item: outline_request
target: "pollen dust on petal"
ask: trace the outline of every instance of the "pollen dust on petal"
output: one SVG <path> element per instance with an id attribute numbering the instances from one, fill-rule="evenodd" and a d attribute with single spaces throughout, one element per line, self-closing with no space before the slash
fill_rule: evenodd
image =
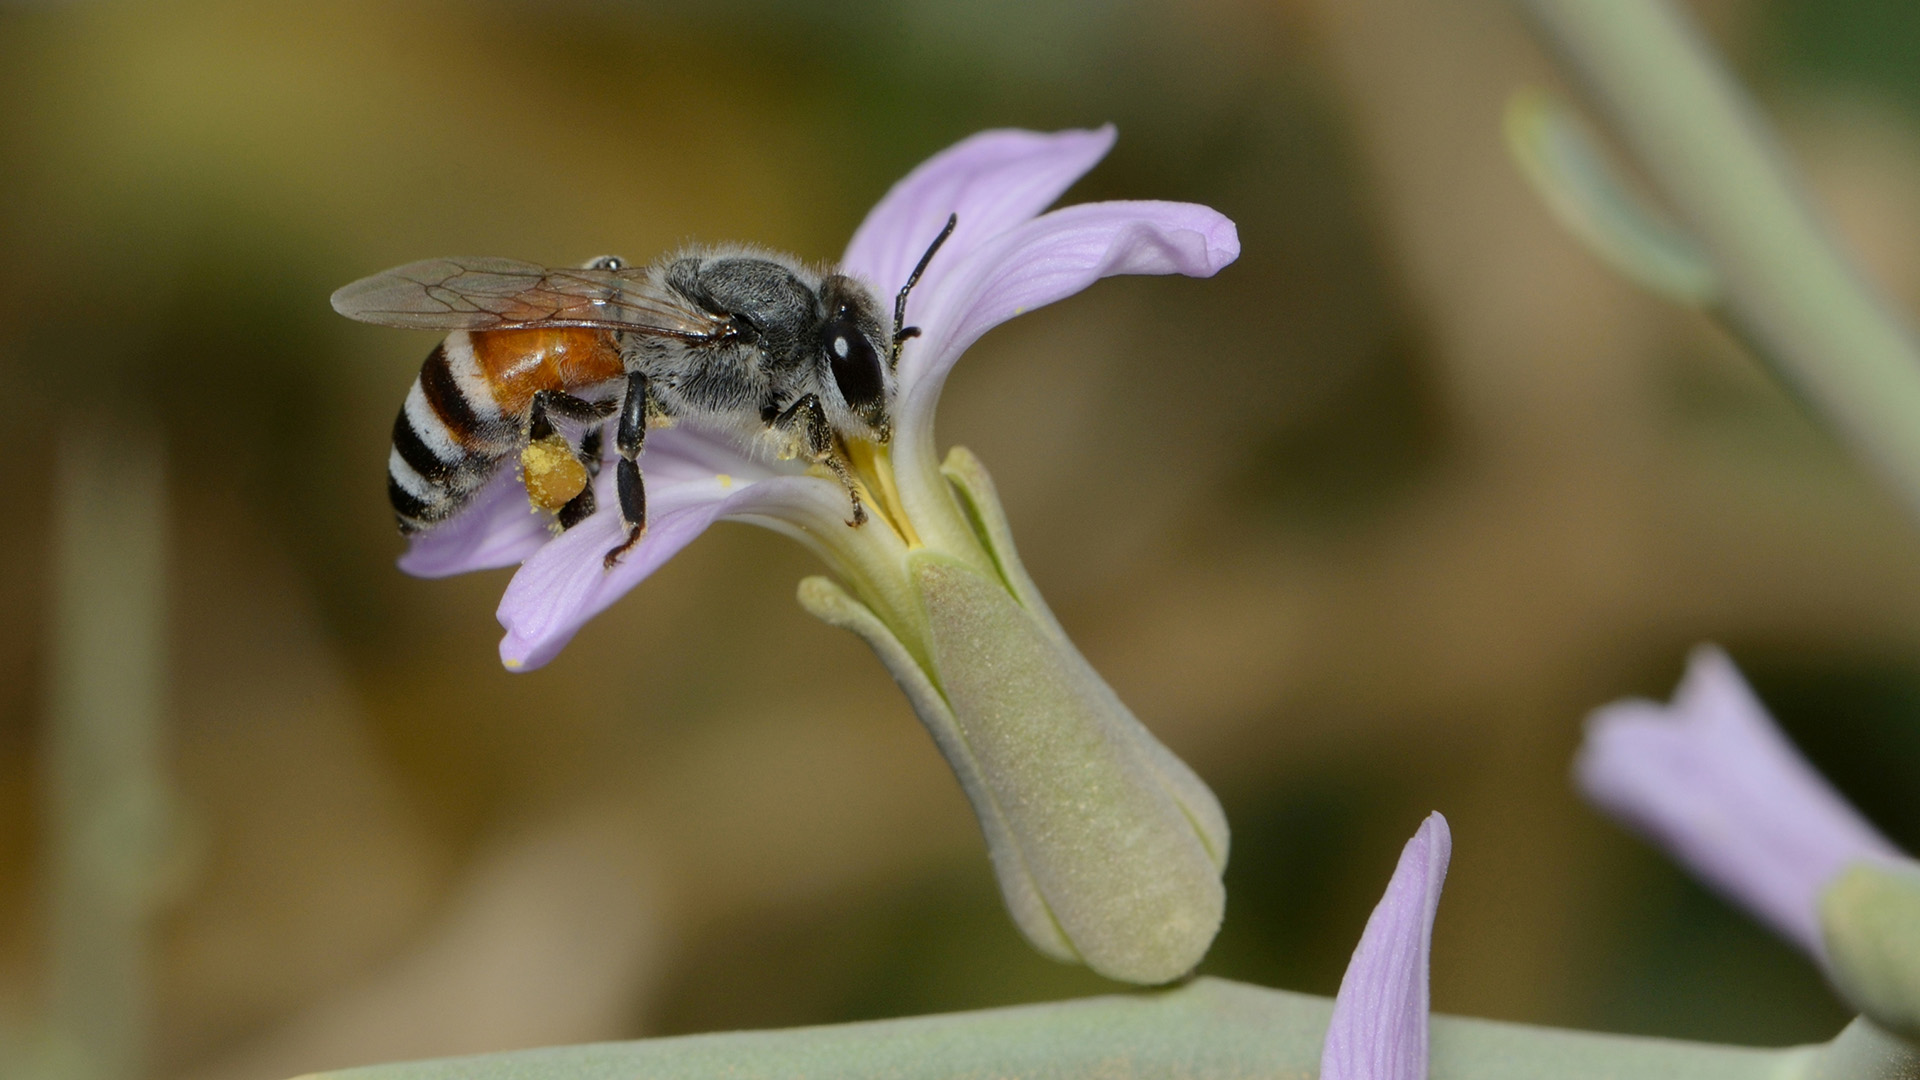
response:
<path id="1" fill-rule="evenodd" d="M 734 481 L 730 474 L 720 473 L 715 475 L 716 482 L 725 490 L 729 490 L 732 488 Z"/>

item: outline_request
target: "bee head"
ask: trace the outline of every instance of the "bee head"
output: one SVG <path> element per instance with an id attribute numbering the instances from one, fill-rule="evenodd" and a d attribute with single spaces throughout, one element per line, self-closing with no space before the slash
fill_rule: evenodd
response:
<path id="1" fill-rule="evenodd" d="M 886 364 L 886 333 L 879 306 L 869 289 L 851 277 L 835 274 L 824 279 L 820 292 L 826 314 L 820 328 L 819 345 L 823 361 L 831 372 L 833 385 L 848 415 L 876 442 L 885 442 L 889 436 L 888 406 L 893 395 L 894 379 Z"/>

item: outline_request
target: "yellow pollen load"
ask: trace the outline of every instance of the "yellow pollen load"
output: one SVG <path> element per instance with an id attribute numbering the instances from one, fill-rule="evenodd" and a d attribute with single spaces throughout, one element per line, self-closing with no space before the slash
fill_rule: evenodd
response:
<path id="1" fill-rule="evenodd" d="M 521 452 L 521 463 L 524 483 L 531 503 L 537 509 L 555 514 L 584 490 L 590 479 L 589 473 L 564 438 L 556 434 L 529 443 Z"/>
<path id="2" fill-rule="evenodd" d="M 730 490 L 733 485 L 733 478 L 728 474 L 720 473 L 715 476 L 716 482 L 725 490 Z"/>

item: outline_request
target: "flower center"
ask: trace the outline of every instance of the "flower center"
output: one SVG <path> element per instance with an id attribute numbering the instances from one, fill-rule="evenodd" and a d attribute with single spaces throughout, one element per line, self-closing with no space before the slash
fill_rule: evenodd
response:
<path id="1" fill-rule="evenodd" d="M 884 523 L 895 532 L 908 547 L 917 548 L 925 546 L 904 511 L 894 472 L 891 444 L 879 444 L 863 439 L 844 439 L 842 445 L 855 482 L 873 517 Z"/>

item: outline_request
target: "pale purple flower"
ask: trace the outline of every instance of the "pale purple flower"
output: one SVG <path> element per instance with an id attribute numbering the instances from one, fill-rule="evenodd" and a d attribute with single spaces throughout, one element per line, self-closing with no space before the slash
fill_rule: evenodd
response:
<path id="1" fill-rule="evenodd" d="M 1428 1063 L 1429 965 L 1432 929 L 1450 858 L 1451 840 L 1446 819 L 1438 812 L 1431 814 L 1405 846 L 1385 894 L 1373 912 L 1343 978 L 1324 1043 L 1319 1080 L 1426 1080 Z"/>
<path id="2" fill-rule="evenodd" d="M 890 443 L 847 447 L 870 512 L 865 526 L 850 528 L 848 495 L 839 481 L 795 462 L 761 461 L 691 422 L 649 434 L 642 459 L 650 521 L 642 542 L 609 571 L 601 558 L 623 535 L 609 468 L 597 478 L 600 512 L 553 538 L 505 473 L 456 519 L 416 537 L 402 568 L 428 577 L 520 563 L 499 607 L 504 664 L 518 670 L 543 665 L 587 622 L 722 517 L 751 522 L 791 535 L 821 556 L 834 575 L 804 580 L 797 598 L 811 613 L 866 639 L 910 699 L 974 805 L 1011 915 L 1037 949 L 1118 979 L 1151 984 L 1183 976 L 1202 958 L 1222 922 L 1229 833 L 1224 815 L 1207 785 L 1153 737 L 1075 650 L 1023 568 L 985 468 L 961 448 L 939 459 L 932 425 L 940 389 L 961 352 L 994 326 L 1115 274 L 1212 275 L 1239 254 L 1234 224 L 1206 206 L 1164 202 L 1103 202 L 1041 212 L 1109 150 L 1115 135 L 1110 128 L 1049 134 L 1002 130 L 973 136 L 921 165 L 887 194 L 854 235 L 841 265 L 890 300 L 952 215 L 958 223 L 911 295 L 907 321 L 922 331 L 901 353 Z"/>
<path id="3" fill-rule="evenodd" d="M 965 349 L 990 329 L 1020 314 L 1072 295 L 1102 277 L 1119 274 L 1212 275 L 1239 254 L 1232 222 L 1203 205 L 1163 202 L 1104 202 L 1041 212 L 1105 155 L 1115 139 L 1112 127 L 1047 134 L 1010 130 L 982 132 L 931 158 L 893 187 L 855 233 L 841 263 L 889 302 L 951 213 L 959 224 L 912 294 L 907 321 L 923 330 L 901 353 L 890 466 L 899 502 L 858 530 L 846 527 L 846 495 L 839 485 L 792 462 L 767 462 L 748 456 L 727 440 L 686 425 L 650 434 L 641 460 L 649 503 L 648 532 L 638 547 L 609 572 L 599 556 L 621 539 L 610 468 L 597 479 L 598 514 L 554 539 L 504 476 L 456 520 L 417 536 L 400 565 L 411 574 L 438 576 L 521 563 L 499 608 L 502 661 L 511 669 L 532 669 L 548 662 L 587 621 L 627 592 L 715 521 L 724 518 L 764 524 L 802 540 L 842 571 L 896 555 L 902 546 L 937 545 L 942 533 L 965 527 L 947 492 L 935 452 L 932 415 L 947 374 Z M 903 515 L 914 533 L 896 528 Z"/>
<path id="4" fill-rule="evenodd" d="M 1578 785 L 1591 801 L 1652 839 L 1711 886 L 1814 957 L 1826 961 L 1819 905 L 1821 894 L 1847 866 L 1861 861 L 1901 859 L 1900 850 L 1871 826 L 1793 747 L 1724 653 L 1711 645 L 1697 647 L 1670 705 L 1635 699 L 1605 706 L 1588 717 L 1585 740 L 1574 766 Z"/>

